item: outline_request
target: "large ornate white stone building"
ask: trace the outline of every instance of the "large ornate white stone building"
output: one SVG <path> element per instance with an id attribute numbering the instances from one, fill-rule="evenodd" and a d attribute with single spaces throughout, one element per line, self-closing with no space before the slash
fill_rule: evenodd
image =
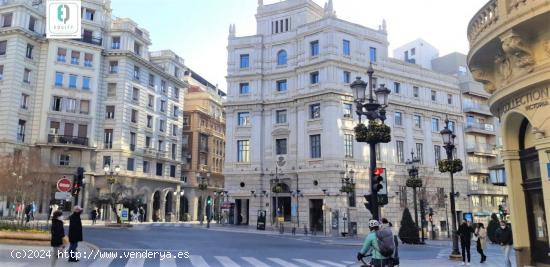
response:
<path id="1" fill-rule="evenodd" d="M 384 84 L 392 91 L 386 122 L 392 129 L 392 142 L 379 145 L 378 166 L 387 168 L 389 204 L 382 208 L 382 215 L 399 225 L 404 207 L 412 208 L 412 189 L 404 187 L 407 176 L 405 163 L 413 150 L 421 159 L 420 175 L 426 185 L 426 197 L 429 207 L 433 208 L 436 228 L 444 231 L 447 227 L 445 197 L 449 193 L 450 183 L 448 174 L 439 173 L 436 162 L 445 156 L 440 133 L 447 115 L 458 138 L 457 157 L 464 159 L 463 120 L 460 91 L 456 78 L 388 57 L 388 42 L 385 22 L 377 29 L 372 29 L 337 18 L 330 0 L 323 9 L 311 0 L 288 0 L 266 5 L 259 1 L 256 17 L 257 33 L 251 36 L 236 37 L 236 26 L 230 25 L 228 44 L 228 95 L 226 103 L 226 162 L 224 168 L 226 189 L 235 206 L 230 217 L 235 224 L 256 224 L 259 210 L 267 211 L 267 226 L 274 226 L 276 202 L 286 226 L 296 226 L 335 233 L 357 227 L 359 235 L 367 233 L 370 214 L 365 208 L 363 195 L 370 192 L 368 176 L 369 147 L 355 141 L 353 128 L 358 122 L 349 85 L 358 75 L 367 80 L 366 69 L 371 61 L 375 71 L 376 84 Z M 457 211 L 467 211 L 467 181 L 463 172 L 455 176 L 455 188 L 460 194 L 457 200 Z M 339 192 L 342 172 L 346 172 L 355 171 L 356 191 L 349 199 Z M 272 186 L 277 177 L 282 184 L 282 193 L 273 193 Z M 275 168 L 279 157 L 286 162 L 281 168 Z"/>

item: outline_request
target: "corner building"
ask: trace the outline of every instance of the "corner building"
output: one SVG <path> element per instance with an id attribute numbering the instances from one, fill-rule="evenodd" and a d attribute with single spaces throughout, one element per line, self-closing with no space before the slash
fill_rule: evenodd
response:
<path id="1" fill-rule="evenodd" d="M 378 145 L 377 166 L 387 168 L 389 204 L 382 208 L 382 216 L 399 225 L 404 207 L 412 208 L 412 189 L 404 187 L 408 175 L 405 164 L 412 150 L 421 158 L 420 175 L 426 186 L 421 193 L 433 210 L 435 229 L 444 235 L 447 228 L 445 205 L 450 186 L 448 174 L 439 173 L 436 162 L 445 155 L 440 134 L 447 114 L 457 137 L 457 156 L 464 160 L 463 119 L 460 90 L 456 77 L 440 74 L 413 64 L 388 57 L 388 42 L 385 22 L 376 30 L 336 18 L 332 1 L 327 2 L 324 8 L 309 0 L 289 0 L 267 5 L 259 1 L 256 17 L 257 23 L 257 35 L 237 37 L 235 24 L 230 26 L 228 41 L 228 95 L 225 103 L 226 121 L 226 134 L 225 187 L 232 203 L 230 215 L 230 223 L 256 225 L 259 211 L 266 211 L 266 227 L 275 227 L 275 205 L 278 205 L 285 228 L 296 227 L 334 234 L 345 232 L 368 233 L 369 212 L 364 206 L 364 195 L 370 192 L 368 173 L 369 145 L 356 142 L 353 129 L 358 121 L 349 84 L 358 76 L 367 79 L 366 71 L 370 61 L 374 65 L 376 85 L 385 84 L 391 91 L 386 123 L 392 127 L 392 142 Z M 457 209 L 460 213 L 468 209 L 467 180 L 463 172 L 455 176 L 455 187 L 460 196 L 457 200 Z M 348 197 L 340 192 L 342 172 L 355 171 L 355 193 Z M 277 177 L 282 184 L 280 193 L 273 193 L 272 188 Z M 275 167 L 278 161 L 284 162 L 281 167 Z"/>

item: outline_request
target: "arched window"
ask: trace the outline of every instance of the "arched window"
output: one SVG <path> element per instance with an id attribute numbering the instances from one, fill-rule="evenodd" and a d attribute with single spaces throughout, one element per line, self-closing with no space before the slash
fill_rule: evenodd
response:
<path id="1" fill-rule="evenodd" d="M 280 65 L 286 65 L 287 63 L 287 52 L 284 50 L 280 50 L 277 54 L 277 64 Z"/>

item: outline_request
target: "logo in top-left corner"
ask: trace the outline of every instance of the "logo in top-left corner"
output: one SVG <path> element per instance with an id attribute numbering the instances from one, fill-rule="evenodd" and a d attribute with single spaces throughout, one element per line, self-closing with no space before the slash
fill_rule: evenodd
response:
<path id="1" fill-rule="evenodd" d="M 81 0 L 49 0 L 45 3 L 47 8 L 46 15 L 47 26 L 46 29 L 46 34 L 47 38 L 70 39 L 81 38 Z"/>

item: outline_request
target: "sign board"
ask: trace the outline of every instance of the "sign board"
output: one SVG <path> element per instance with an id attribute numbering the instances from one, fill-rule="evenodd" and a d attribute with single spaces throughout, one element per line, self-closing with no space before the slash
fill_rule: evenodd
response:
<path id="1" fill-rule="evenodd" d="M 129 219 L 129 209 L 127 208 L 123 208 L 121 211 L 121 220 L 124 221 L 128 221 Z"/>
<path id="2" fill-rule="evenodd" d="M 72 195 L 68 192 L 55 192 L 55 199 L 58 200 L 66 200 L 70 198 L 71 196 Z"/>
<path id="3" fill-rule="evenodd" d="M 69 192 L 71 189 L 71 181 L 64 176 L 62 178 L 57 181 L 57 190 L 60 192 Z"/>
<path id="4" fill-rule="evenodd" d="M 81 33 L 81 0 L 48 0 L 46 3 L 46 34 L 47 38 L 60 38 L 58 39 L 82 38 Z"/>
<path id="5" fill-rule="evenodd" d="M 284 216 L 279 216 L 278 219 L 279 222 L 284 222 Z"/>
<path id="6" fill-rule="evenodd" d="M 266 222 L 266 211 L 262 210 L 261 210 L 259 211 L 258 212 L 257 225 L 257 229 L 260 230 L 265 230 Z"/>

